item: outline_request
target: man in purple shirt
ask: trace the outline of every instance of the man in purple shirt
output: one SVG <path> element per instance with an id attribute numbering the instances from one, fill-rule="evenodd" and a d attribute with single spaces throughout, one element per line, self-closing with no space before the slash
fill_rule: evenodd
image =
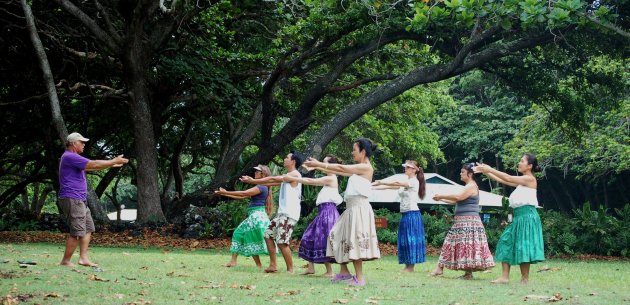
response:
<path id="1" fill-rule="evenodd" d="M 84 150 L 85 144 L 89 139 L 83 137 L 81 134 L 74 132 L 67 136 L 66 143 L 66 150 L 62 156 L 60 161 L 59 172 L 59 181 L 60 185 L 59 196 L 59 202 L 63 213 L 63 217 L 69 229 L 68 236 L 67 235 L 64 255 L 60 265 L 73 266 L 70 260 L 78 245 L 80 249 L 79 265 L 89 266 L 93 267 L 98 265 L 91 262 L 88 257 L 88 248 L 91 237 L 91 233 L 95 231 L 94 225 L 90 210 L 87 205 L 87 188 L 86 171 L 92 171 L 99 170 L 111 167 L 119 167 L 128 162 L 122 155 L 110 160 L 90 160 L 79 155 Z"/>

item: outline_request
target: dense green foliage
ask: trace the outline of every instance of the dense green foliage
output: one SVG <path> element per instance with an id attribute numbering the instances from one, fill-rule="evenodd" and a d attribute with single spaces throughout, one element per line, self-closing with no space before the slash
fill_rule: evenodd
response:
<path id="1" fill-rule="evenodd" d="M 622 208 L 609 211 L 601 206 L 596 210 L 592 210 L 587 202 L 582 208 L 573 210 L 570 215 L 552 210 L 539 210 L 542 223 L 545 246 L 545 254 L 552 256 L 571 256 L 587 254 L 630 257 L 630 203 Z M 445 237 L 452 224 L 452 211 L 441 206 L 423 214 L 426 243 L 434 248 L 441 248 Z M 379 241 L 393 244 L 397 242 L 397 232 L 401 217 L 400 213 L 391 212 L 385 209 L 375 210 L 375 215 L 388 218 L 388 228 L 377 230 Z M 494 251 L 501 234 L 505 228 L 505 219 L 501 219 L 500 214 L 493 213 L 489 222 L 484 224 L 490 249 Z"/>

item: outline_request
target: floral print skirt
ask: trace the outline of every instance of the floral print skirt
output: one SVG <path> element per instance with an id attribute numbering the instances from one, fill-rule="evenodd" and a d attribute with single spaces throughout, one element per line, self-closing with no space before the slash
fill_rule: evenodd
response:
<path id="1" fill-rule="evenodd" d="M 346 199 L 346 209 L 332 229 L 328 237 L 328 243 L 326 251 L 326 256 L 334 258 L 337 263 L 346 263 L 356 260 L 371 260 L 380 258 L 380 252 L 377 239 L 374 214 L 371 206 L 367 198 L 362 196 L 348 196 Z"/>
<path id="2" fill-rule="evenodd" d="M 254 207 L 248 208 L 248 217 L 243 221 L 239 225 L 235 230 L 232 237 L 232 242 L 230 252 L 245 256 L 253 256 L 265 254 L 268 254 L 268 252 L 263 233 L 270 223 L 270 221 L 265 211 L 265 206 L 260 207 Z"/>

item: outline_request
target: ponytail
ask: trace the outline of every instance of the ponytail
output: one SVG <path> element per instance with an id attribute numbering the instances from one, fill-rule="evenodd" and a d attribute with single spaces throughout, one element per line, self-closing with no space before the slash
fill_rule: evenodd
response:
<path id="1" fill-rule="evenodd" d="M 416 169 L 416 177 L 419 182 L 418 193 L 418 195 L 420 199 L 424 199 L 424 198 L 426 194 L 426 183 L 423 170 L 419 165 L 419 163 L 415 160 L 408 160 L 405 162 L 409 162 L 415 165 Z"/>
<path id="2" fill-rule="evenodd" d="M 424 175 L 424 173 L 421 167 L 418 167 L 418 169 L 416 173 L 416 176 L 419 182 L 419 184 L 418 195 L 420 199 L 424 199 L 424 198 L 426 194 L 426 183 Z"/>

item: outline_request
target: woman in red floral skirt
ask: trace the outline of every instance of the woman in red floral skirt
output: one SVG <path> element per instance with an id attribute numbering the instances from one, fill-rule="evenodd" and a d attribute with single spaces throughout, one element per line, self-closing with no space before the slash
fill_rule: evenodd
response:
<path id="1" fill-rule="evenodd" d="M 454 222 L 445 239 L 442 247 L 438 263 L 435 270 L 430 274 L 433 276 L 438 276 L 443 274 L 443 267 L 453 270 L 461 270 L 466 271 L 461 278 L 469 280 L 473 278 L 472 272 L 484 270 L 494 267 L 495 265 L 493 258 L 488 246 L 487 239 L 484 227 L 479 216 L 479 190 L 474 178 L 473 163 L 466 163 L 462 168 L 460 172 L 460 178 L 465 184 L 465 188 L 460 194 L 452 195 L 434 195 L 433 200 L 456 204 Z"/>

